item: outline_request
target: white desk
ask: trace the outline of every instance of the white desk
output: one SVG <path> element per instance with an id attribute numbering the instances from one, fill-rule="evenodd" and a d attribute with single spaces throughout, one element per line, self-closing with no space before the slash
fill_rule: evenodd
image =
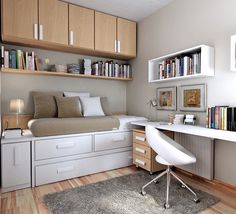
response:
<path id="1" fill-rule="evenodd" d="M 205 127 L 186 125 L 161 125 L 161 122 L 157 122 L 141 121 L 137 121 L 130 124 L 140 126 L 146 127 L 145 126 L 149 125 L 153 126 L 158 129 L 171 131 L 184 134 L 188 134 L 207 138 L 223 140 L 227 141 L 236 142 L 236 132 L 220 130 L 205 128 Z"/>
<path id="2" fill-rule="evenodd" d="M 146 127 L 144 126 L 150 125 L 158 129 L 163 130 L 173 131 L 175 134 L 175 140 L 180 144 L 190 151 L 196 156 L 197 160 L 195 164 L 184 166 L 179 166 L 177 167 L 183 169 L 192 173 L 211 180 L 214 178 L 214 140 L 217 139 L 227 141 L 236 142 L 236 132 L 226 131 L 206 128 L 198 126 L 184 125 L 163 125 L 163 123 L 159 122 L 140 121 L 136 121 L 131 123 L 132 125 Z"/>

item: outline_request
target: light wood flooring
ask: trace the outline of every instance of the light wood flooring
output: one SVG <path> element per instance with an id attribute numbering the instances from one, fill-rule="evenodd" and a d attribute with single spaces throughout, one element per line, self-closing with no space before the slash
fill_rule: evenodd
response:
<path id="1" fill-rule="evenodd" d="M 67 189 L 79 187 L 79 186 L 104 180 L 132 173 L 136 171 L 136 167 L 133 166 L 105 172 L 68 180 L 51 184 L 39 186 L 39 187 L 25 189 L 1 194 L 0 201 L 0 214 L 13 214 L 17 213 L 24 214 L 45 214 L 49 213 L 47 209 L 43 203 L 43 196 L 46 194 L 61 191 Z M 236 190 L 222 185 L 215 182 L 207 182 L 200 179 L 195 179 L 190 175 L 183 174 L 182 172 L 178 172 L 179 175 L 184 178 L 185 181 L 192 186 L 201 190 L 209 193 L 221 199 L 218 203 L 212 206 L 201 212 L 201 214 L 236 214 Z"/>

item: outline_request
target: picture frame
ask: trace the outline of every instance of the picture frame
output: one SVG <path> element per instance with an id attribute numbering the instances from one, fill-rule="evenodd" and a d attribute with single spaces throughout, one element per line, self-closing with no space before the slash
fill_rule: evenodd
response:
<path id="1" fill-rule="evenodd" d="M 157 109 L 160 110 L 171 110 L 175 111 L 177 107 L 177 102 L 176 97 L 177 87 L 173 86 L 175 87 L 161 87 L 156 89 L 157 105 Z"/>
<path id="2" fill-rule="evenodd" d="M 192 85 L 183 85 L 179 87 L 179 105 L 180 103 L 179 110 L 182 111 L 195 111 L 202 112 L 206 111 L 206 84 L 194 84 Z"/>
<path id="3" fill-rule="evenodd" d="M 236 71 L 236 35 L 232 35 L 231 38 L 230 53 L 231 51 L 230 58 L 230 70 L 232 71 Z"/>

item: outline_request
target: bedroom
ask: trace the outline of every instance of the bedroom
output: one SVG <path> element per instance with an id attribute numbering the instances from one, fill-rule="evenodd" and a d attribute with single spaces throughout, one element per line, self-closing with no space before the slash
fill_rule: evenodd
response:
<path id="1" fill-rule="evenodd" d="M 91 101 L 96 97 L 106 97 L 110 112 L 117 115 L 124 114 L 154 121 L 168 122 L 174 114 L 192 114 L 196 117 L 195 126 L 206 126 L 207 107 L 222 106 L 234 107 L 235 73 L 230 64 L 231 60 L 231 36 L 235 34 L 236 21 L 234 10 L 236 3 L 232 0 L 223 1 L 204 0 L 196 1 L 192 0 L 132 1 L 112 1 L 106 2 L 101 0 L 93 1 L 19 0 L 2 0 L 2 45 L 6 51 L 20 50 L 31 55 L 33 51 L 38 57 L 40 70 L 32 71 L 22 69 L 2 68 L 1 77 L 1 107 L 2 129 L 9 127 L 11 120 L 16 128 L 16 112 L 10 112 L 10 102 L 16 99 L 24 100 L 24 112 L 18 114 L 20 122 L 25 117 L 32 117 L 35 112 L 32 92 L 65 92 L 88 93 Z M 133 150 L 132 129 L 143 127 L 124 125 L 122 130 L 110 130 L 105 133 L 94 130 L 87 135 L 83 133 L 77 136 L 90 138 L 91 145 L 82 149 L 93 153 L 75 154 L 77 143 L 69 142 L 70 147 L 66 156 L 61 148 L 58 154 L 49 149 L 48 145 L 56 147 L 60 140 L 57 132 L 55 136 L 59 141 L 43 144 L 40 140 L 50 141 L 50 137 L 31 138 L 27 146 L 29 153 L 26 169 L 28 173 L 26 177 L 27 181 L 16 185 L 6 185 L 7 193 L 1 193 L 1 212 L 6 213 L 10 211 L 24 213 L 45 213 L 47 208 L 43 201 L 43 196 L 49 193 L 78 187 L 82 184 L 92 183 L 109 178 L 140 171 L 142 167 L 136 168 L 135 164 L 141 166 L 142 162 L 133 164 L 132 157 Z M 236 145 L 234 140 L 225 140 L 218 137 L 216 132 L 213 145 L 209 140 L 209 154 L 206 158 L 192 151 L 199 158 L 204 158 L 209 168 L 203 169 L 197 167 L 197 172 L 189 169 L 177 171 L 190 186 L 204 191 L 204 186 L 209 180 L 220 189 L 216 194 L 208 191 L 221 201 L 213 205 L 204 207 L 207 212 L 234 213 L 234 209 L 236 178 L 235 157 Z M 154 75 L 148 64 L 150 59 L 159 59 L 153 65 L 159 64 L 167 56 L 179 55 L 181 51 L 188 52 L 202 50 L 202 59 L 206 59 L 205 64 L 214 65 L 213 73 L 208 74 L 208 70 L 203 70 L 206 74 L 197 78 L 175 79 L 169 81 Z M 105 63 L 113 60 L 113 64 L 118 64 L 120 69 L 123 65 L 130 65 L 132 75 L 128 76 L 123 74 L 111 75 L 92 75 L 88 77 L 83 74 L 55 72 L 45 72 L 54 65 L 55 69 L 62 69 L 67 65 L 82 65 L 86 59 L 93 64 L 103 61 L 105 68 Z M 98 157 L 97 153 L 111 164 L 110 156 L 119 154 L 123 157 L 114 158 L 114 166 L 105 166 L 115 171 L 103 172 L 105 168 L 100 169 L 93 164 L 97 159 L 84 163 L 84 167 L 79 175 L 74 175 L 71 165 L 58 167 L 69 172 L 62 172 L 63 176 L 72 180 L 56 179 L 56 175 L 49 176 L 48 172 L 53 172 L 50 167 L 45 172 L 43 167 L 66 161 L 81 160 Z M 205 111 L 181 110 L 181 92 L 182 86 L 205 85 Z M 174 107 L 170 110 L 149 105 L 149 101 L 157 99 L 157 89 L 173 88 L 177 98 Z M 3 165 L 3 148 L 1 156 L 2 176 L 6 167 L 6 181 L 19 181 L 23 171 L 14 171 L 14 166 Z M 82 17 L 79 23 L 79 16 L 71 16 L 76 7 L 79 11 L 85 8 L 91 19 Z M 118 149 L 99 134 L 108 134 L 116 142 L 122 142 Z M 11 145 L 23 139 L 1 139 L 1 145 Z M 161 197 L 152 197 L 161 201 L 157 204 L 162 207 L 165 200 L 165 188 Z M 204 46 L 214 49 L 214 53 L 203 55 Z M 183 200 L 174 198 L 170 201 L 171 209 L 176 210 L 175 200 Z M 116 116 L 116 118 L 123 118 L 123 122 L 129 122 L 127 116 Z M 186 172 L 201 176 L 194 178 L 188 177 Z M 58 31 L 59 26 L 65 25 L 66 33 L 62 30 Z M 29 12 L 30 17 L 18 18 Z M 187 140 L 176 135 L 175 140 Z M 221 130 L 208 129 L 208 133 Z M 128 162 L 120 163 L 124 156 Z M 195 206 L 190 199 L 188 206 Z M 145 184 L 146 180 L 139 184 L 140 188 Z M 120 168 L 122 164 L 129 168 L 114 169 Z M 197 144 L 197 139 L 192 138 L 193 143 Z M 61 44 L 64 37 L 67 44 Z M 153 170 L 146 170 L 146 176 Z M 145 198 L 140 198 L 141 202 L 145 203 Z M 100 174 L 89 175 L 96 171 Z M 86 27 L 91 22 L 92 28 Z M 17 187 L 22 186 L 19 190 L 13 190 Z M 67 16 L 60 15 L 65 11 Z M 74 27 L 72 19 L 76 19 Z M 84 45 L 76 41 L 84 41 Z M 33 187 L 38 180 L 39 185 Z M 123 24 L 124 19 L 129 25 Z M 105 18 L 111 18 L 106 23 Z M 96 148 L 96 138 L 99 143 Z M 53 168 L 56 174 L 58 168 Z M 150 195 L 147 189 L 147 199 Z M 118 208 L 117 213 L 123 213 Z M 154 169 L 153 174 L 158 175 Z M 15 151 L 13 146 L 10 151 Z M 87 172 L 88 167 L 92 172 Z M 107 204 L 107 209 L 112 205 Z M 201 180 L 205 176 L 209 178 Z M 165 176 L 162 182 L 166 182 Z M 26 189 L 20 189 L 26 185 Z M 65 138 L 71 137 L 66 134 Z M 163 183 L 164 189 L 167 184 Z M 38 153 L 34 153 L 36 148 Z M 91 124 L 96 126 L 95 122 Z"/>

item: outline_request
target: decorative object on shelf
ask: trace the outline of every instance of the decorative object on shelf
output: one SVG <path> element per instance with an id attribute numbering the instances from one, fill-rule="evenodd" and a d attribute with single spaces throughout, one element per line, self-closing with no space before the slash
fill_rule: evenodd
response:
<path id="1" fill-rule="evenodd" d="M 10 100 L 10 107 L 9 105 L 10 112 L 16 114 L 16 128 L 20 127 L 19 126 L 19 114 L 22 114 L 24 111 L 24 100 L 20 99 L 14 99 Z"/>
<path id="2" fill-rule="evenodd" d="M 84 74 L 87 75 L 91 75 L 92 73 L 92 69 L 91 65 L 92 67 L 92 63 L 91 59 L 84 59 L 83 62 Z"/>
<path id="3" fill-rule="evenodd" d="M 195 85 L 184 85 L 179 87 L 180 101 L 180 110 L 183 111 L 205 111 L 206 109 L 206 84 L 197 84 Z"/>
<path id="4" fill-rule="evenodd" d="M 49 65 L 47 66 L 49 70 L 49 71 L 56 72 L 67 73 L 67 66 L 63 65 L 58 65 L 52 64 L 54 65 Z"/>
<path id="5" fill-rule="evenodd" d="M 195 125 L 196 117 L 193 115 L 191 115 L 187 114 L 184 120 L 184 124 L 187 125 Z"/>
<path id="6" fill-rule="evenodd" d="M 176 110 L 176 87 L 160 87 L 162 88 L 157 88 L 157 109 L 160 110 Z"/>
<path id="7" fill-rule="evenodd" d="M 236 35 L 232 35 L 231 38 L 231 52 L 230 67 L 231 71 L 236 71 Z"/>
<path id="8" fill-rule="evenodd" d="M 173 121 L 173 124 L 178 125 L 179 124 L 183 124 L 185 115 L 183 114 L 175 114 L 175 117 Z"/>
<path id="9" fill-rule="evenodd" d="M 68 64 L 67 67 L 67 72 L 70 73 L 76 74 L 80 74 L 80 64 Z"/>
<path id="10" fill-rule="evenodd" d="M 148 81 L 153 82 L 168 81 L 182 79 L 187 79 L 199 77 L 214 76 L 214 48 L 204 45 L 200 45 L 195 47 L 187 49 L 153 59 L 149 60 L 148 65 Z"/>

